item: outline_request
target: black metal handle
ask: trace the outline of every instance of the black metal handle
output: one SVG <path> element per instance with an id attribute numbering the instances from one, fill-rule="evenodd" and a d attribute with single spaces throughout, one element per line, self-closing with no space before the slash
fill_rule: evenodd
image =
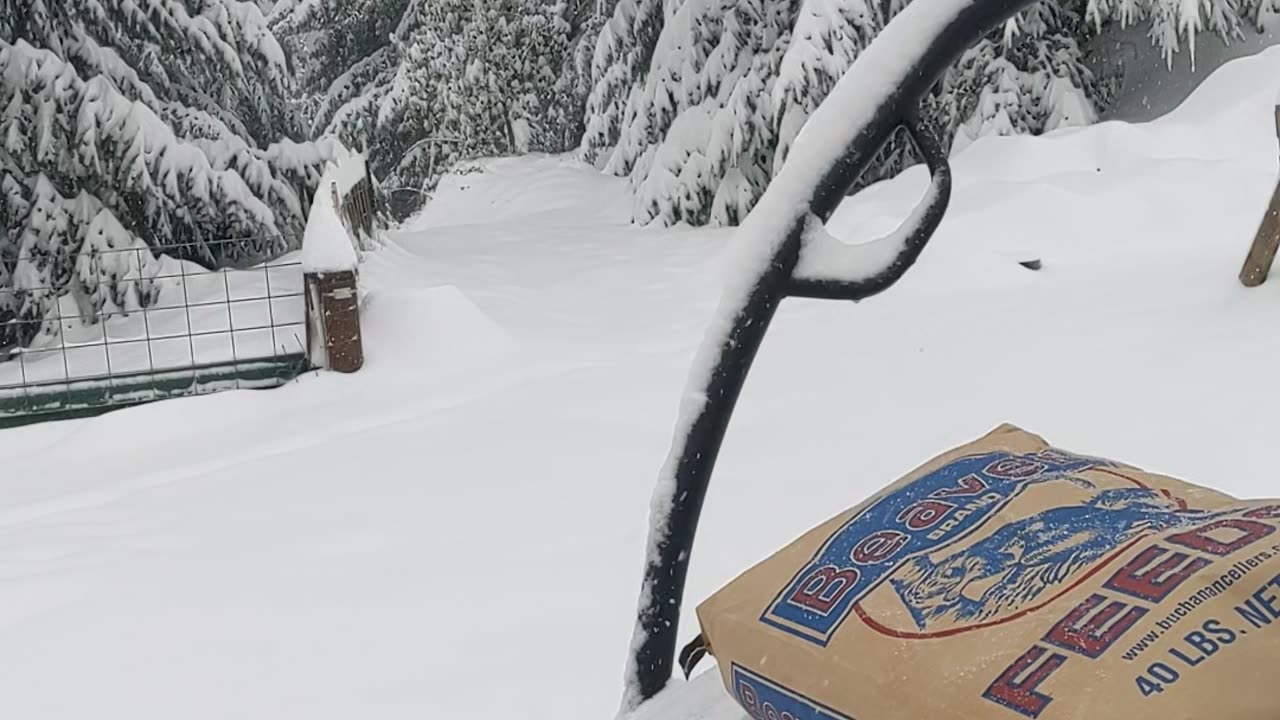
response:
<path id="1" fill-rule="evenodd" d="M 777 234 L 753 239 L 769 242 L 767 262 L 761 263 L 743 298 L 730 297 L 732 316 L 723 332 L 708 335 L 687 386 L 681 420 L 655 490 L 645 568 L 621 711 L 624 715 L 665 688 L 673 671 L 685 581 L 701 509 L 720 447 L 747 374 L 780 302 L 789 295 L 860 300 L 887 289 L 911 267 L 940 222 L 950 197 L 950 171 L 941 146 L 916 120 L 916 105 L 938 78 L 967 48 L 1034 0 L 911 0 L 861 54 L 809 121 L 844 122 L 850 137 L 842 155 L 826 156 L 826 138 L 800 133 L 787 160 L 743 225 Z M 905 241 L 891 261 L 862 279 L 813 282 L 795 275 L 808 222 L 826 222 L 893 133 L 904 124 L 932 173 L 931 194 L 912 216 L 917 222 L 905 226 Z M 807 206 L 794 204 L 795 181 L 817 180 Z M 862 96 L 847 92 L 858 87 Z"/>
<path id="2" fill-rule="evenodd" d="M 929 130 L 921 125 L 918 117 L 912 117 L 902 124 L 918 154 L 923 159 L 931 174 L 931 183 L 922 200 L 894 233 L 872 242 L 899 246 L 892 262 L 877 268 L 849 268 L 855 272 L 873 271 L 863 277 L 850 278 L 851 272 L 840 272 L 845 268 L 835 268 L 831 276 L 807 277 L 804 266 L 807 246 L 802 247 L 800 261 L 788 289 L 788 296 L 858 301 L 879 293 L 896 283 L 914 263 L 940 224 L 949 204 L 952 176 L 945 150 Z M 852 260 L 864 257 L 866 253 L 851 249 Z"/>

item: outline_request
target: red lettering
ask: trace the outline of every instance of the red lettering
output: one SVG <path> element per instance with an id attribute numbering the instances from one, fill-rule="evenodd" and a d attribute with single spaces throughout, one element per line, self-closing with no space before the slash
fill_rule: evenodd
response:
<path id="1" fill-rule="evenodd" d="M 1210 560 L 1154 545 L 1146 548 L 1132 560 L 1121 568 L 1105 583 L 1104 587 L 1147 602 L 1159 603 L 1186 580 L 1205 567 L 1211 564 Z M 1163 560 L 1155 562 L 1160 556 L 1165 556 Z"/>
<path id="2" fill-rule="evenodd" d="M 1244 513 L 1244 517 L 1255 519 L 1280 519 L 1280 505 L 1267 505 L 1258 508 L 1254 508 Z"/>
<path id="3" fill-rule="evenodd" d="M 983 694 L 984 698 L 1031 718 L 1037 718 L 1054 699 L 1036 689 L 1069 658 L 1065 655 L 1054 653 L 1044 657 L 1050 652 L 1039 646 L 1033 646 L 1004 671 Z M 1017 680 L 1026 671 L 1026 677 Z"/>
<path id="4" fill-rule="evenodd" d="M 975 475 L 970 474 L 960 479 L 957 486 L 953 488 L 942 488 L 930 494 L 930 497 L 942 498 L 959 496 L 963 497 L 976 495 L 987 489 L 988 485 L 983 479 Z"/>
<path id="5" fill-rule="evenodd" d="M 1043 639 L 1054 646 L 1096 659 L 1141 618 L 1148 612 L 1146 608 L 1130 605 L 1118 600 L 1112 601 L 1099 611 L 1098 607 L 1108 600 L 1105 596 L 1093 594 L 1073 609 L 1050 629 Z"/>
<path id="6" fill-rule="evenodd" d="M 888 559 L 898 552 L 911 537 L 907 534 L 894 530 L 883 530 L 863 538 L 851 552 L 851 560 L 856 563 L 864 565 L 876 564 Z"/>
<path id="7" fill-rule="evenodd" d="M 1025 479 L 1033 477 L 1047 469 L 1047 465 L 1041 462 L 1021 457 L 1008 457 L 994 462 L 988 465 L 983 472 L 994 477 L 1005 479 Z"/>
<path id="8" fill-rule="evenodd" d="M 929 528 L 936 524 L 957 505 L 937 500 L 924 500 L 916 503 L 902 511 L 897 517 L 897 521 L 906 525 L 909 529 L 918 531 Z"/>
<path id="9" fill-rule="evenodd" d="M 1274 526 L 1252 520 L 1237 518 L 1229 518 L 1216 521 L 1195 529 L 1167 537 L 1166 541 L 1220 557 L 1229 555 L 1276 531 Z M 1225 529 L 1234 530 L 1240 533 L 1234 540 L 1224 541 L 1210 536 L 1211 533 Z"/>
<path id="10" fill-rule="evenodd" d="M 859 572 L 852 568 L 840 570 L 833 566 L 824 566 L 810 574 L 796 589 L 789 598 L 789 602 L 826 615 L 855 584 L 859 577 Z"/>

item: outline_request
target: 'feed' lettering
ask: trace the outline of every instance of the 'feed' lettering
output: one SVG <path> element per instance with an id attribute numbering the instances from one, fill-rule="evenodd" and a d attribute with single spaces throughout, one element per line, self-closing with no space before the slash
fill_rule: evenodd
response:
<path id="1" fill-rule="evenodd" d="M 1118 600 L 1113 600 L 1103 606 L 1108 601 L 1105 596 L 1094 594 L 1073 609 L 1049 630 L 1043 639 L 1053 645 L 1093 659 L 1097 658 L 1149 611 L 1145 608 L 1137 607 Z"/>
<path id="2" fill-rule="evenodd" d="M 1041 646 L 1033 646 L 1005 670 L 984 693 L 983 697 L 1030 718 L 1037 718 L 1054 699 L 1037 689 L 1054 672 L 1068 660 L 1064 654 L 1052 653 Z"/>
<path id="3" fill-rule="evenodd" d="M 1190 577 L 1210 564 L 1210 560 L 1152 544 L 1123 567 L 1104 584 L 1106 588 L 1152 603 L 1159 603 Z"/>

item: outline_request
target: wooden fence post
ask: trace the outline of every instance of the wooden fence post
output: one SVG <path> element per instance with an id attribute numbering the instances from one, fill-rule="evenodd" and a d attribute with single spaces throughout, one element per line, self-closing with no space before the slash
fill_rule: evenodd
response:
<path id="1" fill-rule="evenodd" d="M 346 248 L 350 253 L 349 262 L 341 258 L 336 262 L 331 256 L 332 251 L 316 250 L 324 258 L 311 267 L 307 259 L 309 235 L 304 237 L 303 262 L 308 357 L 313 366 L 343 373 L 355 372 L 363 366 L 362 334 L 360 326 L 357 266 L 358 259 L 353 247 Z M 334 181 L 329 188 L 331 207 L 317 208 L 314 202 L 311 213 L 321 212 L 328 215 L 333 226 L 341 235 L 336 241 L 343 246 L 351 240 L 351 234 L 360 232 L 350 227 L 350 197 L 344 199 Z M 336 240 L 322 232 L 315 236 L 320 248 Z M 321 188 L 316 192 L 319 198 L 325 189 Z"/>
<path id="2" fill-rule="evenodd" d="M 339 272 L 305 273 L 308 347 L 311 360 L 315 366 L 342 373 L 356 372 L 364 365 L 356 273 L 352 270 Z"/>
<path id="3" fill-rule="evenodd" d="M 1240 280 L 1245 287 L 1256 287 L 1265 281 L 1269 273 L 1280 245 L 1280 181 L 1278 181 L 1267 210 L 1264 215 L 1239 276 Z M 1276 105 L 1275 114 L 1277 136 L 1280 137 L 1280 105 Z"/>

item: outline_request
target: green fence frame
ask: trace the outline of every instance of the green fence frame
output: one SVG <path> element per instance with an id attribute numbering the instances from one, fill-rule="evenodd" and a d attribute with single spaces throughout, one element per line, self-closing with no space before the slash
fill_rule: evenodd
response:
<path id="1" fill-rule="evenodd" d="M 185 397 L 235 389 L 264 389 L 280 387 L 312 368 L 305 354 L 297 353 L 260 359 L 189 366 L 167 370 L 147 371 L 0 388 L 0 429 L 47 421 L 94 416 L 111 410 L 172 398 Z"/>

